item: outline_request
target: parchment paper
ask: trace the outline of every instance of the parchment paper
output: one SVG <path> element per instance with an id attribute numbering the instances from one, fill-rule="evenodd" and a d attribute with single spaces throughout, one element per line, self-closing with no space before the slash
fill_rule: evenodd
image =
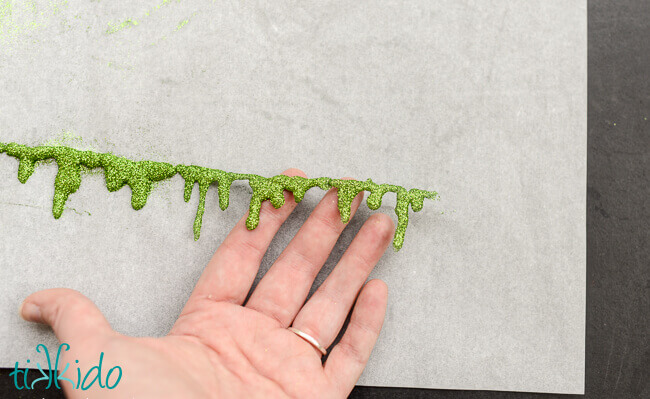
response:
<path id="1" fill-rule="evenodd" d="M 0 141 L 30 144 L 57 143 L 127 156 L 272 176 L 290 167 L 302 168 L 309 176 L 350 177 L 439 191 L 442 201 L 425 203 L 424 210 L 412 215 L 403 249 L 398 254 L 389 249 L 371 276 L 387 281 L 390 299 L 385 325 L 360 385 L 582 393 L 584 385 L 586 128 L 586 2 L 557 0 L 516 1 L 248 2 L 224 1 L 65 1 L 0 2 L 0 62 Z M 129 187 L 112 194 L 105 189 L 102 173 L 84 176 L 80 190 L 71 196 L 60 221 L 50 213 L 56 164 L 42 165 L 24 186 L 17 181 L 17 160 L 0 154 L 0 366 L 11 367 L 33 355 L 37 343 L 57 344 L 49 330 L 22 321 L 16 312 L 21 300 L 33 291 L 58 286 L 75 288 L 94 300 L 117 331 L 137 335 L 164 335 L 174 322 L 210 255 L 247 208 L 251 189 L 243 182 L 233 185 L 230 209 L 220 212 L 214 187 L 209 193 L 201 240 L 193 241 L 192 224 L 198 199 L 197 190 L 189 204 L 183 202 L 183 180 L 178 176 L 157 186 L 143 210 L 131 209 Z M 323 195 L 314 188 L 286 223 L 266 255 L 259 275 L 265 272 Z M 348 227 L 314 286 L 322 281 L 370 213 L 365 203 Z M 393 215 L 394 197 L 388 196 L 380 211 Z"/>

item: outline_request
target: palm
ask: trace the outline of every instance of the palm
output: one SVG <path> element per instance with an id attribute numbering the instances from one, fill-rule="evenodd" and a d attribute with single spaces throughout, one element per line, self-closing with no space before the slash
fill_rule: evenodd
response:
<path id="1" fill-rule="evenodd" d="M 320 353 L 308 343 L 282 326 L 275 320 L 257 311 L 228 303 L 207 303 L 204 308 L 191 315 L 180 319 L 170 338 L 196 338 L 207 356 L 232 372 L 233 379 L 231 383 L 247 393 L 239 397 L 254 397 L 255 392 L 274 392 L 279 397 L 283 395 L 294 397 L 320 397 L 319 393 L 332 391 L 330 384 L 324 372 Z"/>
<path id="2" fill-rule="evenodd" d="M 137 397 L 289 397 L 339 398 L 348 394 L 364 368 L 382 324 L 386 305 L 386 288 L 382 281 L 374 280 L 362 287 L 372 268 L 387 247 L 392 227 L 391 219 L 380 213 L 368 220 L 330 276 L 305 305 L 305 299 L 314 279 L 344 227 L 338 217 L 335 193 L 328 193 L 289 245 L 260 282 L 248 301 L 244 303 L 265 251 L 280 226 L 296 205 L 291 194 L 285 193 L 286 204 L 276 211 L 267 202 L 263 206 L 260 225 L 255 231 L 246 231 L 244 216 L 221 245 L 204 271 L 184 309 L 169 334 L 161 338 L 136 338 L 124 336 L 113 331 L 96 307 L 79 293 L 69 290 L 57 289 L 38 292 L 26 298 L 22 313 L 26 319 L 51 324 L 59 339 L 72 345 L 63 362 L 95 365 L 98 352 L 105 352 L 105 369 L 119 364 L 123 371 L 123 379 L 114 390 L 94 388 L 86 392 L 63 384 L 69 397 L 86 397 L 92 392 L 94 397 L 122 397 L 126 394 Z M 286 328 L 292 325 L 314 337 L 324 347 L 332 345 L 356 299 L 350 324 L 340 343 L 333 348 L 324 365 L 320 351 Z M 64 311 L 63 302 L 72 303 L 74 311 Z M 361 201 L 358 197 L 352 207 L 354 212 Z M 32 304 L 39 308 L 38 314 L 32 312 Z"/>

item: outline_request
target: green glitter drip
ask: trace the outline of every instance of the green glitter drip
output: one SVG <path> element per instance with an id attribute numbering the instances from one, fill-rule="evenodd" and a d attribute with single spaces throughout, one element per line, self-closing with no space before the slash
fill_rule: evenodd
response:
<path id="1" fill-rule="evenodd" d="M 367 206 L 374 211 L 381 206 L 383 195 L 393 191 L 397 196 L 395 211 L 398 221 L 393 242 L 394 249 L 398 250 L 402 247 L 408 222 L 409 205 L 415 213 L 423 209 L 424 198 L 435 199 L 439 196 L 436 192 L 417 189 L 407 190 L 400 186 L 374 183 L 371 179 L 364 181 L 335 179 L 324 177 L 310 179 L 299 176 L 279 175 L 269 178 L 253 174 L 234 173 L 192 165 L 172 165 L 168 163 L 149 161 L 134 161 L 108 153 L 85 151 L 63 146 L 40 146 L 34 147 L 13 143 L 0 143 L 0 152 L 19 159 L 18 178 L 21 183 L 25 183 L 33 173 L 37 162 L 54 159 L 58 166 L 53 203 L 53 216 L 58 219 L 64 210 L 67 198 L 80 188 L 82 166 L 90 169 L 103 168 L 107 188 L 111 193 L 127 185 L 132 189 L 132 206 L 136 211 L 145 206 L 154 183 L 170 178 L 178 173 L 185 179 L 184 200 L 189 201 L 195 184 L 199 185 L 199 203 L 193 227 L 195 241 L 199 240 L 207 192 L 212 183 L 218 184 L 219 207 L 223 210 L 228 209 L 230 188 L 234 180 L 247 180 L 253 192 L 249 207 L 249 215 L 246 221 L 247 229 L 252 230 L 258 227 L 262 203 L 268 200 L 277 209 L 285 204 L 284 190 L 292 192 L 296 202 L 300 202 L 308 190 L 315 187 L 325 190 L 337 187 L 338 205 L 342 221 L 346 223 L 350 220 L 352 202 L 360 192 L 369 191 Z"/>

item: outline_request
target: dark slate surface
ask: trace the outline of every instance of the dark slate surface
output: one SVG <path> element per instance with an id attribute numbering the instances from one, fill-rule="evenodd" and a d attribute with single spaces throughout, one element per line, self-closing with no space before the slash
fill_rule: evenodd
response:
<path id="1" fill-rule="evenodd" d="M 649 206 L 650 188 L 650 2 L 646 0 L 594 0 L 589 2 L 589 67 L 587 229 L 587 265 L 586 398 L 650 398 L 650 210 Z M 351 398 L 466 398 L 470 399 L 523 398 L 583 398 L 579 395 L 557 395 L 483 391 L 457 391 L 387 388 L 358 387 L 352 393 Z M 17 391 L 8 375 L 10 369 L 0 369 L 0 398 L 62 398 L 60 392 L 50 390 L 32 391 Z"/>

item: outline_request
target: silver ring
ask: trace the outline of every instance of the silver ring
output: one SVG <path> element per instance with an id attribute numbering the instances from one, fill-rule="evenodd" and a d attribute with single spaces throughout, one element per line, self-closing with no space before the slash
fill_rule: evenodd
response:
<path id="1" fill-rule="evenodd" d="M 327 355 L 327 351 L 324 347 L 320 345 L 316 339 L 300 330 L 297 329 L 293 327 L 288 327 L 288 330 L 290 330 L 309 343 L 321 352 L 323 356 Z"/>

